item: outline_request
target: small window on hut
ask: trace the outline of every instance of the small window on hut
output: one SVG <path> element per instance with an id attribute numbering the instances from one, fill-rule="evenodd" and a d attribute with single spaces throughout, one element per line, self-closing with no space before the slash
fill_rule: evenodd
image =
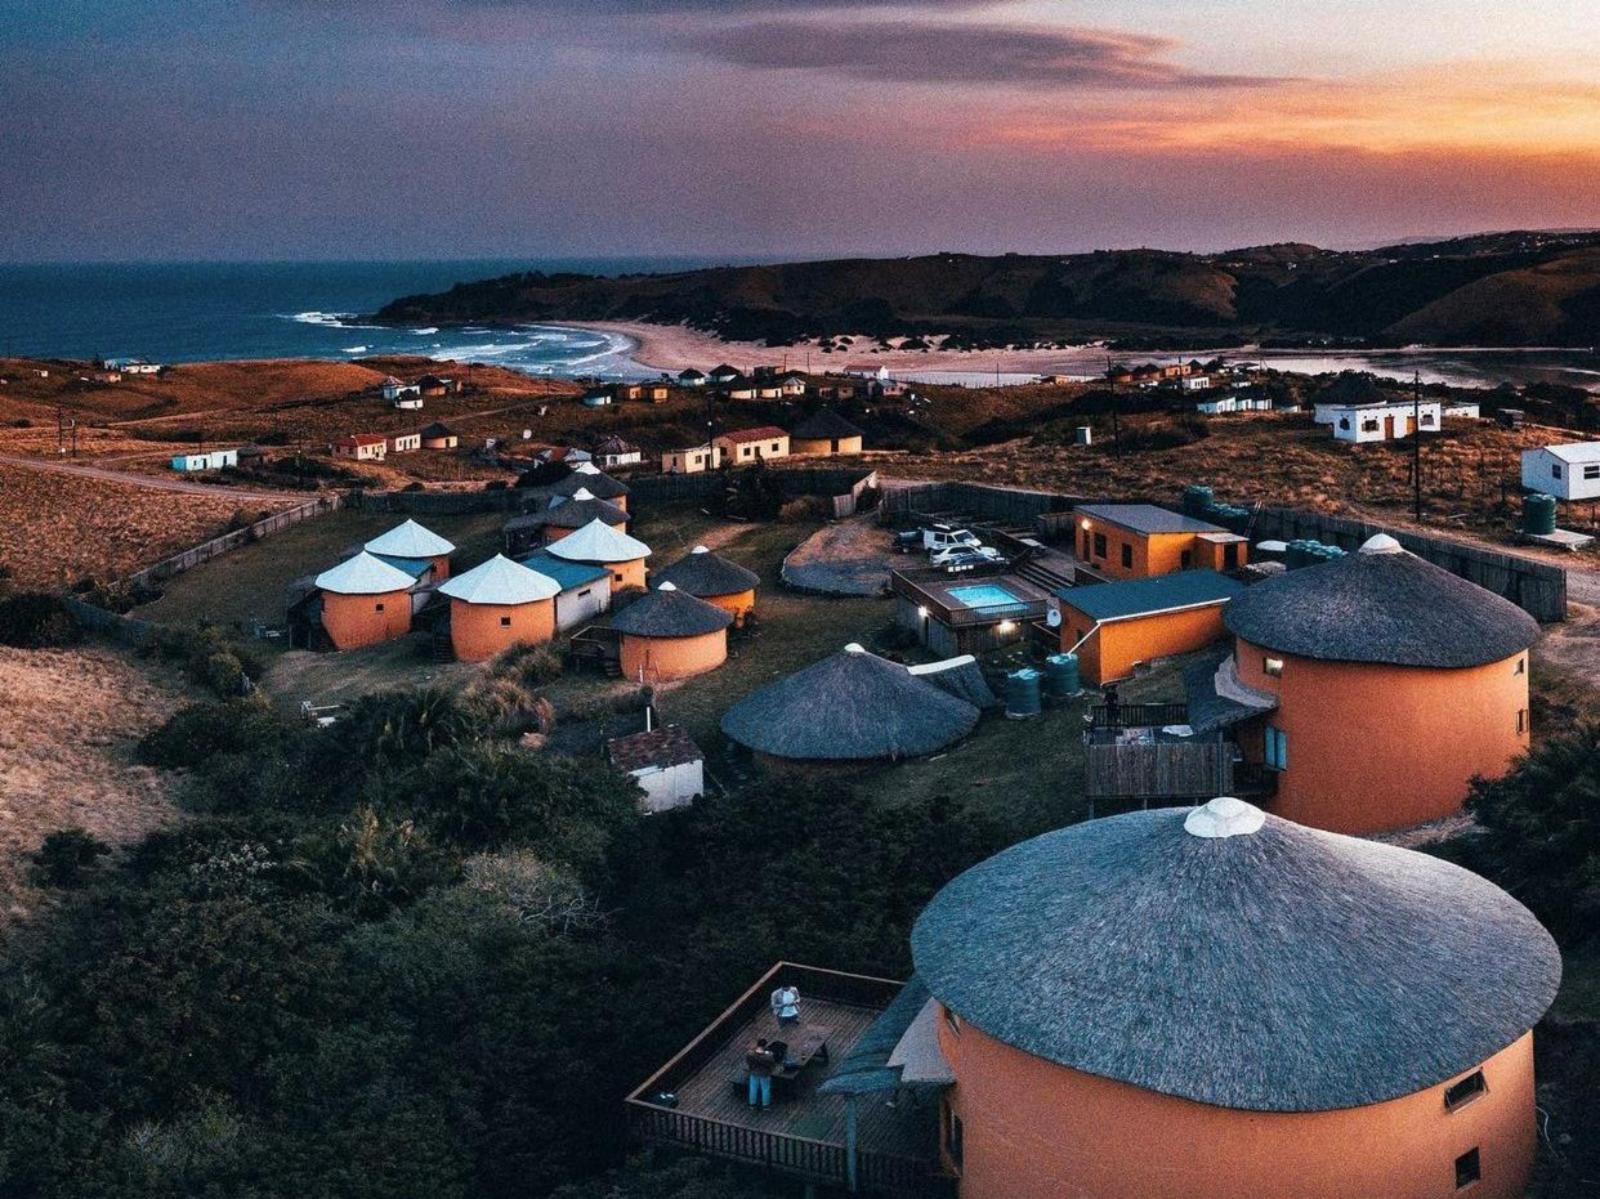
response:
<path id="1" fill-rule="evenodd" d="M 1561 464 L 1557 463 L 1551 465 L 1551 473 L 1553 478 L 1558 479 L 1562 478 L 1562 469 Z"/>
<path id="2" fill-rule="evenodd" d="M 1527 709 L 1519 709 L 1517 713 L 1516 726 L 1517 733 L 1521 734 L 1527 731 Z"/>
<path id="3" fill-rule="evenodd" d="M 1455 1174 L 1456 1186 L 1458 1190 L 1467 1188 L 1478 1182 L 1481 1178 L 1480 1149 L 1475 1147 L 1455 1159 Z"/>
<path id="4" fill-rule="evenodd" d="M 947 1027 L 952 1034 L 959 1036 L 961 1033 L 961 1024 L 960 1017 L 947 1007 L 941 1006 L 942 1013 Z"/>
<path id="5" fill-rule="evenodd" d="M 383 602 L 375 603 L 374 610 L 377 612 L 382 612 L 385 610 L 385 606 Z"/>
<path id="6" fill-rule="evenodd" d="M 961 1119 L 949 1105 L 946 1101 L 945 1149 L 951 1163 L 958 1171 L 963 1165 L 963 1127 Z"/>
<path id="7" fill-rule="evenodd" d="M 502 616 L 500 619 L 500 626 L 503 628 L 511 628 L 512 620 L 510 616 Z"/>
<path id="8" fill-rule="evenodd" d="M 1284 669 L 1284 659 L 1267 656 L 1263 660 L 1263 671 L 1265 675 L 1272 677 L 1281 677 Z"/>
<path id="9" fill-rule="evenodd" d="M 1514 669 L 1514 674 L 1519 676 L 1525 674 L 1526 670 L 1526 659 L 1518 659 Z"/>
<path id="10" fill-rule="evenodd" d="M 1093 539 L 1093 552 L 1095 557 L 1104 559 L 1107 555 L 1107 540 L 1105 535 L 1101 533 L 1095 533 Z"/>
<path id="11" fill-rule="evenodd" d="M 1133 564 L 1133 547 L 1125 542 L 1121 547 L 1121 563 L 1124 568 L 1132 568 Z"/>
<path id="12" fill-rule="evenodd" d="M 1445 1088 L 1444 1099 L 1446 1110 L 1452 1112 L 1459 1109 L 1486 1092 L 1486 1081 L 1482 1070 L 1481 1069 Z"/>

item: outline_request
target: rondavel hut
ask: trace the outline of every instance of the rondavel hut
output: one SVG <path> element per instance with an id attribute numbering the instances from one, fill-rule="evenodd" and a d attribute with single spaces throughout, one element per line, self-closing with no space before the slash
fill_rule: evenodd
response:
<path id="1" fill-rule="evenodd" d="M 739 626 L 755 608 L 759 577 L 756 573 L 712 552 L 704 545 L 697 545 L 686 555 L 651 576 L 657 587 L 668 582 L 681 591 L 706 601 L 730 613 Z"/>
<path id="2" fill-rule="evenodd" d="M 651 552 L 647 545 L 596 518 L 580 528 L 549 544 L 546 550 L 549 555 L 569 561 L 604 566 L 612 573 L 612 593 L 627 588 L 644 588 L 646 584 L 646 560 Z"/>
<path id="3" fill-rule="evenodd" d="M 456 548 L 453 543 L 433 532 L 409 517 L 398 526 L 365 543 L 364 549 L 419 579 L 428 573 L 427 582 L 438 583 L 448 578 L 450 573 L 450 559 Z"/>
<path id="4" fill-rule="evenodd" d="M 731 613 L 680 590 L 669 582 L 646 593 L 612 616 L 611 627 L 620 635 L 620 664 L 623 677 L 647 683 L 672 681 L 700 674 L 720 666 L 727 658 L 727 627 L 734 621 Z"/>
<path id="5" fill-rule="evenodd" d="M 411 630 L 413 576 L 365 550 L 314 577 L 315 601 L 321 606 L 317 619 L 329 642 L 335 650 L 348 650 L 407 635 Z"/>
<path id="6" fill-rule="evenodd" d="M 515 644 L 537 644 L 552 641 L 556 632 L 555 600 L 563 588 L 555 579 L 498 555 L 441 585 L 437 592 L 450 598 L 450 639 L 455 658 L 462 661 L 486 660 Z"/>

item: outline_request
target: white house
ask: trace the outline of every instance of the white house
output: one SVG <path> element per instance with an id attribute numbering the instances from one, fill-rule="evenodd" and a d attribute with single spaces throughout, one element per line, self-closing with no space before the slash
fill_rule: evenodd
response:
<path id="1" fill-rule="evenodd" d="M 108 371 L 119 371 L 124 374 L 157 375 L 163 369 L 161 364 L 148 361 L 141 358 L 115 358 L 102 360 L 102 368 Z"/>
<path id="2" fill-rule="evenodd" d="M 179 472 L 195 472 L 221 469 L 225 467 L 236 467 L 238 463 L 238 449 L 228 449 L 178 454 L 170 460 L 170 468 Z"/>
<path id="3" fill-rule="evenodd" d="M 718 469 L 721 465 L 722 453 L 721 448 L 706 443 L 696 446 L 668 450 L 662 453 L 660 469 L 663 474 L 689 474 Z"/>
<path id="4" fill-rule="evenodd" d="M 1212 380 L 1207 375 L 1190 375 L 1182 377 L 1179 382 L 1180 389 L 1187 392 L 1196 392 L 1208 390 L 1213 386 Z"/>
<path id="5" fill-rule="evenodd" d="M 557 558 L 541 548 L 520 559 L 521 564 L 554 580 L 561 589 L 555 600 L 555 614 L 557 630 L 562 632 L 591 623 L 611 607 L 611 574 L 607 567 Z"/>
<path id="6" fill-rule="evenodd" d="M 1452 401 L 1443 407 L 1443 416 L 1448 417 L 1476 420 L 1480 418 L 1480 404 L 1473 402 Z"/>
<path id="7" fill-rule="evenodd" d="M 592 387 L 580 397 L 580 403 L 584 406 L 591 408 L 609 406 L 614 402 L 613 392 L 607 387 Z"/>
<path id="8" fill-rule="evenodd" d="M 1397 401 L 1390 403 L 1330 407 L 1328 413 L 1336 439 L 1356 443 L 1364 443 L 1404 438 L 1411 435 L 1414 415 L 1422 432 L 1438 432 L 1441 427 L 1441 404 L 1437 401 L 1423 401 L 1419 406 L 1409 402 Z"/>
<path id="9" fill-rule="evenodd" d="M 634 779 L 644 793 L 641 807 L 648 813 L 656 813 L 688 805 L 704 793 L 703 754 L 684 730 L 675 724 L 613 739 L 607 742 L 607 754 L 614 766 Z"/>
<path id="10" fill-rule="evenodd" d="M 596 443 L 592 452 L 593 458 L 602 469 L 608 469 L 642 463 L 642 453 L 638 447 L 618 436 L 608 436 Z"/>
<path id="11" fill-rule="evenodd" d="M 1208 414 L 1219 414 L 1232 413 L 1240 410 L 1240 401 L 1238 397 L 1230 395 L 1222 395 L 1202 400 L 1196 404 L 1196 410 L 1201 413 Z"/>
<path id="12" fill-rule="evenodd" d="M 1521 456 L 1521 480 L 1523 488 L 1548 494 L 1562 500 L 1600 500 L 1600 440 L 1582 443 L 1572 443 L 1525 449 Z"/>

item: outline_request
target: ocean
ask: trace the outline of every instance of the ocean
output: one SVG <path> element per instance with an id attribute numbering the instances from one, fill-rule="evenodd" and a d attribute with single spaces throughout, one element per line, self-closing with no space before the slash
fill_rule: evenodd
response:
<path id="1" fill-rule="evenodd" d="M 334 359 L 402 353 L 503 365 L 536 374 L 624 377 L 654 374 L 631 362 L 627 338 L 561 327 L 491 328 L 384 327 L 361 323 L 359 317 L 402 295 L 445 290 L 453 284 L 528 270 L 559 270 L 611 274 L 693 268 L 710 262 L 673 259 L 589 259 L 585 260 L 462 260 L 458 261 L 111 264 L 0 264 L 0 354 L 78 358 L 139 357 L 161 362 L 292 357 Z"/>

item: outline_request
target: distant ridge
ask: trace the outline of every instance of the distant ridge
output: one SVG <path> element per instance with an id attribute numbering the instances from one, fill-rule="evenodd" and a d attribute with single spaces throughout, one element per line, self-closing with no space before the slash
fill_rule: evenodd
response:
<path id="1" fill-rule="evenodd" d="M 1600 231 L 1502 231 L 1342 252 L 1291 242 L 1202 254 L 1140 248 L 1066 255 L 934 255 L 750 265 L 611 277 L 533 272 L 456 285 L 447 292 L 398 298 L 375 314 L 379 321 L 435 324 L 579 320 L 684 323 L 733 339 L 781 344 L 847 334 L 874 337 L 948 336 L 947 349 L 1107 339 L 1122 347 L 1156 349 L 1202 338 L 1212 346 L 1249 340 L 1266 344 L 1590 346 L 1600 342 Z"/>

